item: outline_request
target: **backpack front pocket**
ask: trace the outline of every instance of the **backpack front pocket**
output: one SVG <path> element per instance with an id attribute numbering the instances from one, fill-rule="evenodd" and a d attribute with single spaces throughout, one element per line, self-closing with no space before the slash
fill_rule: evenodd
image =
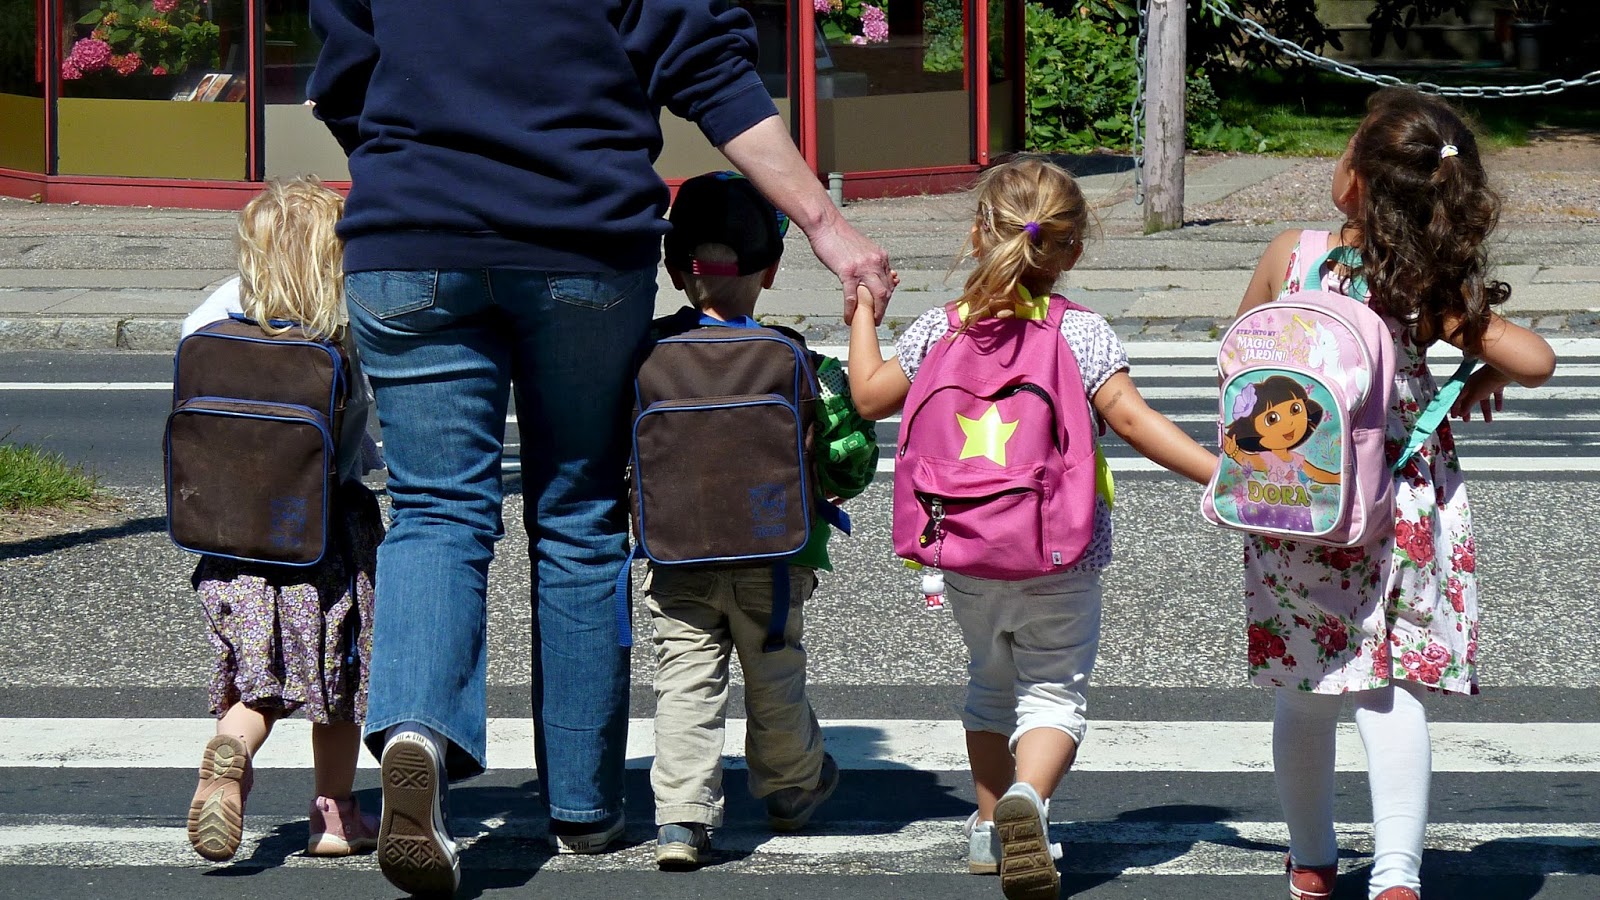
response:
<path id="1" fill-rule="evenodd" d="M 650 559 L 660 563 L 704 563 L 781 558 L 799 551 L 807 543 L 811 523 L 810 492 L 799 414 L 792 403 L 774 393 L 713 398 L 662 401 L 650 404 L 637 417 L 633 432 L 635 511 L 639 544 Z M 714 457 L 719 464 L 707 465 L 707 456 Z"/>
<path id="2" fill-rule="evenodd" d="M 910 480 L 924 520 L 920 524 L 915 559 L 924 564 L 970 576 L 1013 580 L 1037 576 L 1071 560 L 1062 559 L 1060 549 L 1052 551 L 1047 512 L 1046 473 L 1043 466 L 979 467 L 953 461 L 924 457 L 917 461 Z"/>
<path id="3" fill-rule="evenodd" d="M 334 451 L 333 433 L 326 417 L 306 406 L 205 396 L 186 400 L 168 416 L 165 439 L 169 530 L 174 544 L 188 551 L 249 561 L 301 566 L 319 563 L 326 549 Z"/>
<path id="4" fill-rule="evenodd" d="M 1207 488 L 1207 515 L 1217 523 L 1252 532 L 1294 538 L 1321 539 L 1347 517 L 1350 495 L 1344 480 L 1350 455 L 1349 417 L 1342 387 L 1314 373 L 1285 365 L 1281 368 L 1248 368 L 1223 382 L 1219 443 L 1224 451 L 1218 472 Z"/>

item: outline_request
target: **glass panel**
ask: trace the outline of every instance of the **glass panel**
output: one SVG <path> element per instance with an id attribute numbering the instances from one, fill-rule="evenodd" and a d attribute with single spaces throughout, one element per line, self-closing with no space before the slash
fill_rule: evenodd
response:
<path id="1" fill-rule="evenodd" d="M 734 0 L 730 5 L 741 7 L 750 12 L 756 23 L 759 56 L 757 68 L 768 91 L 774 98 L 787 97 L 789 84 L 787 63 L 789 39 L 787 0 Z"/>
<path id="2" fill-rule="evenodd" d="M 245 100 L 247 61 L 243 0 L 62 0 L 62 97 L 81 98 L 237 102 Z"/>
<path id="3" fill-rule="evenodd" d="M 57 105 L 58 174 L 242 180 L 246 177 L 246 113 L 247 33 L 244 0 L 61 0 L 61 98 Z"/>
<path id="4" fill-rule="evenodd" d="M 322 43 L 311 30 L 309 12 L 310 0 L 265 0 L 265 34 L 263 50 L 263 89 L 265 104 L 299 104 L 307 101 L 307 86 Z"/>
<path id="5" fill-rule="evenodd" d="M 1020 127 L 1016 119 L 1018 81 L 1011 77 L 1014 57 L 1022 49 L 1015 46 L 1015 23 L 1011 17 L 1020 10 L 1015 0 L 989 0 L 988 10 L 989 38 L 989 117 L 988 128 L 991 156 L 1021 149 Z"/>
<path id="6" fill-rule="evenodd" d="M 349 177 L 346 155 L 323 123 L 313 117 L 306 90 L 322 45 L 310 25 L 310 0 L 263 0 L 264 41 L 262 49 L 262 93 L 264 101 L 264 174 L 270 178 L 313 173 L 325 181 L 347 181 Z"/>
<path id="7" fill-rule="evenodd" d="M 0 130 L 0 167 L 41 173 L 45 171 L 46 149 L 45 110 L 43 96 L 45 65 L 39 31 L 42 13 L 37 0 L 0 0 L 0 121 L 5 124 Z"/>
<path id="8" fill-rule="evenodd" d="M 818 58 L 818 160 L 823 171 L 864 171 L 962 164 L 971 162 L 969 98 L 965 86 L 963 0 L 885 0 L 877 5 L 859 0 L 807 0 L 816 4 L 819 39 Z"/>
<path id="9" fill-rule="evenodd" d="M 766 88 L 773 98 L 786 125 L 791 121 L 791 107 L 788 99 L 788 0 L 733 0 L 731 5 L 745 8 L 754 18 L 757 30 L 758 56 L 757 69 Z M 709 144 L 696 126 L 663 109 L 660 119 L 663 136 L 663 149 L 655 164 L 655 170 L 663 179 L 685 179 L 705 172 L 730 168 L 728 160 Z"/>

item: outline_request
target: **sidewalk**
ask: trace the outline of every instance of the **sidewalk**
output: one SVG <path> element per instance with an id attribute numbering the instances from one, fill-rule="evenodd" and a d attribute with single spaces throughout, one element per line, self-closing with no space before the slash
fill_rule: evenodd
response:
<path id="1" fill-rule="evenodd" d="M 59 349 L 172 352 L 182 318 L 231 273 L 234 212 L 42 205 L 0 199 L 0 351 Z M 1104 314 L 1124 338 L 1209 340 L 1229 321 L 1266 241 L 1287 227 L 1334 227 L 1334 221 L 1263 221 L 1229 213 L 1229 199 L 1251 189 L 1304 191 L 1306 202 L 1290 205 L 1311 215 L 1333 215 L 1325 200 L 1327 183 L 1299 177 L 1306 161 L 1272 156 L 1190 157 L 1185 201 L 1190 226 L 1150 237 L 1140 234 L 1142 209 L 1131 202 L 1132 176 L 1125 159 L 1106 156 L 1069 161 L 1095 208 L 1101 231 L 1061 286 L 1077 300 Z M 1499 277 L 1514 288 L 1504 314 L 1547 334 L 1600 335 L 1600 224 L 1580 216 L 1563 221 L 1559 220 L 1503 224 L 1491 255 Z M 902 278 L 885 323 L 885 336 L 895 334 L 921 312 L 957 296 L 965 270 L 950 271 L 972 220 L 972 197 L 961 193 L 852 203 L 844 209 L 848 219 L 887 249 Z M 762 298 L 762 317 L 801 329 L 815 343 L 844 343 L 839 284 L 814 258 L 796 229 L 774 288 Z M 680 302 L 662 273 L 658 307 L 667 312 Z"/>

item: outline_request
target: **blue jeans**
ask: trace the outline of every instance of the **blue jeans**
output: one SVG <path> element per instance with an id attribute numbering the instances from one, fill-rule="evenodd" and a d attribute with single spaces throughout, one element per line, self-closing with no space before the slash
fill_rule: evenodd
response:
<path id="1" fill-rule="evenodd" d="M 533 705 L 536 759 L 551 817 L 575 823 L 605 822 L 621 812 L 629 693 L 628 651 L 620 646 L 613 584 L 627 553 L 624 472 L 633 367 L 654 310 L 654 270 L 585 275 L 492 269 L 352 272 L 345 280 L 353 331 L 374 390 L 385 446 L 394 518 L 378 554 L 374 641 L 365 736 L 370 751 L 380 754 L 384 730 L 400 722 L 419 721 L 448 739 L 446 763 L 451 779 L 476 775 L 486 767 L 486 588 L 494 542 L 503 534 L 501 464 L 510 387 L 517 389 L 531 567 Z"/>

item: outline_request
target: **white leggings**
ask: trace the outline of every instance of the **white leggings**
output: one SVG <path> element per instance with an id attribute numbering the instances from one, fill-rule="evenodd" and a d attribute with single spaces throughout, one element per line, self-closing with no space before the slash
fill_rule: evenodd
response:
<path id="1" fill-rule="evenodd" d="M 1425 689 L 1408 682 L 1392 682 L 1390 687 L 1348 694 L 1355 705 L 1355 720 L 1367 754 L 1374 827 L 1374 849 L 1369 898 L 1390 887 L 1404 886 L 1420 892 L 1420 863 L 1427 817 L 1431 771 L 1431 749 L 1425 711 L 1419 697 Z M 1344 695 L 1317 694 L 1285 688 L 1277 690 L 1273 742 L 1276 782 L 1290 838 L 1290 853 L 1296 865 L 1316 867 L 1336 864 L 1338 852 L 1333 823 L 1335 731 Z"/>

